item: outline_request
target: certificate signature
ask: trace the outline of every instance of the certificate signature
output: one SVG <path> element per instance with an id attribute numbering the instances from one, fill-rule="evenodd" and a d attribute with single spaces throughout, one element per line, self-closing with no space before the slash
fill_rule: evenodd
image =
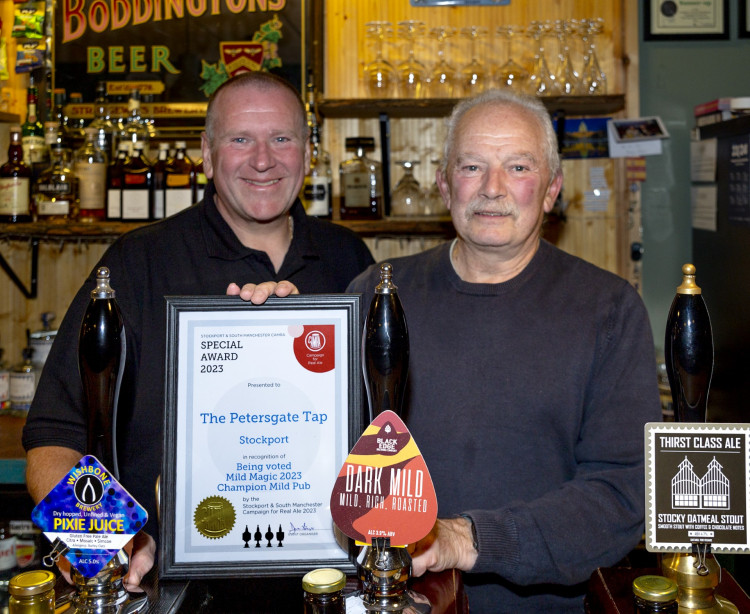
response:
<path id="1" fill-rule="evenodd" d="M 289 535 L 294 535 L 304 531 L 305 532 L 316 531 L 316 529 L 307 525 L 304 521 L 300 527 L 296 527 L 293 523 L 290 522 L 290 526 Z"/>

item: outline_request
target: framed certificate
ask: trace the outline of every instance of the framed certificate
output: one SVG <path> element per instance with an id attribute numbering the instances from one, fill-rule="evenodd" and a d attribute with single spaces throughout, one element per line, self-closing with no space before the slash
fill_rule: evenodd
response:
<path id="1" fill-rule="evenodd" d="M 362 430 L 359 294 L 274 297 L 259 307 L 230 296 L 200 297 L 167 297 L 167 360 L 165 450 L 160 490 L 160 578 L 300 575 L 315 567 L 334 566 L 349 572 L 354 570 L 346 539 L 335 533 L 330 511 L 330 497 L 337 474 Z"/>
<path id="2" fill-rule="evenodd" d="M 729 19 L 729 5 L 728 0 L 706 0 L 699 2 L 695 2 L 688 0 L 644 0 L 644 40 L 673 40 L 728 39 L 729 35 L 728 23 Z"/>
<path id="3" fill-rule="evenodd" d="M 738 32 L 739 38 L 750 38 L 750 0 L 739 0 L 739 28 Z"/>

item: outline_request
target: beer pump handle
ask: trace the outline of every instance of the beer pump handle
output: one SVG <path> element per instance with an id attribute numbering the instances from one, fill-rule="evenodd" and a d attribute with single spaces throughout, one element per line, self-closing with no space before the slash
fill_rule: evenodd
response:
<path id="1" fill-rule="evenodd" d="M 83 318 L 79 335 L 79 367 L 87 413 L 87 453 L 95 456 L 119 479 L 116 444 L 117 400 L 125 362 L 125 335 L 122 316 L 115 298 L 115 293 L 110 284 L 110 270 L 106 267 L 101 267 L 97 270 L 96 283 Z"/>
<path id="2" fill-rule="evenodd" d="M 683 278 L 682 283 L 678 286 L 668 315 L 665 338 L 665 361 L 673 402 L 676 422 L 707 422 L 707 402 L 714 361 L 714 352 L 713 339 L 709 314 L 703 298 L 701 288 L 695 284 L 696 268 L 691 264 L 685 264 L 682 268 Z"/>
<path id="3" fill-rule="evenodd" d="M 397 287 L 393 282 L 393 267 L 388 263 L 382 263 L 380 267 L 380 282 L 377 286 L 366 317 L 362 345 L 362 362 L 366 389 L 370 412 L 370 421 L 385 410 L 390 410 L 403 418 L 402 412 L 409 366 L 409 337 L 404 310 L 398 295 Z"/>

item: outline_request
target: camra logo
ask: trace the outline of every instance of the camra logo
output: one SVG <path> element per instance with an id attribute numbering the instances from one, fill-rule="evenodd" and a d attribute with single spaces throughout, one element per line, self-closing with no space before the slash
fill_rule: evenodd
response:
<path id="1" fill-rule="evenodd" d="M 305 345 L 309 351 L 315 352 L 320 351 L 325 347 L 326 341 L 326 337 L 322 332 L 317 330 L 313 330 L 308 333 L 305 337 Z"/>
<path id="2" fill-rule="evenodd" d="M 74 492 L 77 500 L 82 506 L 91 507 L 96 505 L 101 500 L 104 493 L 104 485 L 97 475 L 93 474 L 85 474 L 77 479 L 74 485 Z"/>

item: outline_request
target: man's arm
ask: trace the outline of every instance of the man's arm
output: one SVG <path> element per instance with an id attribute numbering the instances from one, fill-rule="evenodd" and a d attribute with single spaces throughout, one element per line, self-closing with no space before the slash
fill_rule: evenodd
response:
<path id="1" fill-rule="evenodd" d="M 58 446 L 45 446 L 30 449 L 27 453 L 27 465 L 26 476 L 27 488 L 35 503 L 39 503 L 63 478 L 82 457 L 82 453 L 74 449 Z"/>

